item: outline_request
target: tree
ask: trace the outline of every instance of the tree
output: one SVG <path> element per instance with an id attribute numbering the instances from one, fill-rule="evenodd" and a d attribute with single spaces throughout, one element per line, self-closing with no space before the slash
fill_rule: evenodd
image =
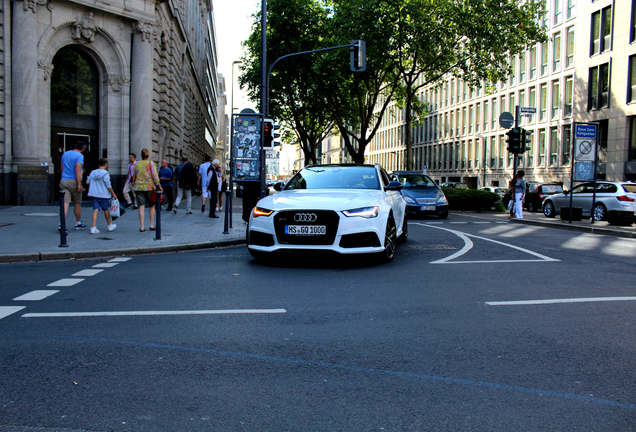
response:
<path id="1" fill-rule="evenodd" d="M 543 10 L 543 0 L 529 0 L 522 2 L 515 0 L 434 0 L 395 0 L 393 12 L 396 25 L 393 40 L 392 56 L 402 84 L 396 91 L 398 106 L 405 108 L 405 123 L 404 140 L 406 148 L 406 169 L 413 169 L 412 147 L 413 115 L 423 114 L 426 108 L 419 102 L 417 95 L 420 90 L 448 74 L 461 78 L 474 87 L 480 86 L 482 81 L 493 82 L 506 78 L 510 71 L 509 58 L 521 52 L 525 47 L 545 39 L 545 33 L 535 20 Z"/>
<path id="2" fill-rule="evenodd" d="M 325 103 L 325 88 L 320 85 L 325 81 L 321 75 L 325 72 L 315 67 L 315 57 L 310 55 L 290 58 L 278 63 L 273 71 L 270 83 L 270 116 L 280 120 L 295 132 L 305 157 L 305 164 L 317 164 L 317 150 L 324 139 L 333 129 L 330 110 Z M 324 47 L 323 34 L 328 11 L 314 0 L 268 0 L 268 47 L 267 52 L 268 66 L 276 59 L 287 54 Z M 259 100 L 261 83 L 260 68 L 260 14 L 255 14 L 253 30 L 248 40 L 243 43 L 247 51 L 243 59 L 243 72 L 239 78 L 241 85 L 246 85 L 252 99 Z"/>

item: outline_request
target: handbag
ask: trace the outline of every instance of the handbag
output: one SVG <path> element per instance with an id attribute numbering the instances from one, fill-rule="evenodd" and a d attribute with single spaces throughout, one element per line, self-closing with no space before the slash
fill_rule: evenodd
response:
<path id="1" fill-rule="evenodd" d="M 157 198 L 158 194 L 156 189 L 152 191 L 150 195 L 150 200 L 152 204 L 156 204 L 157 202 Z M 166 194 L 162 192 L 160 200 L 160 204 L 162 204 L 165 202 L 166 198 Z"/>
<path id="2" fill-rule="evenodd" d="M 121 215 L 120 208 L 121 210 L 120 205 L 118 199 L 114 198 L 113 198 L 110 205 L 109 212 L 112 218 L 115 219 L 120 217 Z"/>

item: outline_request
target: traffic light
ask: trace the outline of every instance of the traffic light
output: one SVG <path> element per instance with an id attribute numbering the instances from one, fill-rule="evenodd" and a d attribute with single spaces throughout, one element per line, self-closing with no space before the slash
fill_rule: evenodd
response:
<path id="1" fill-rule="evenodd" d="M 263 140 L 263 147 L 266 149 L 272 149 L 276 145 L 280 145 L 280 142 L 274 141 L 274 139 L 279 138 L 281 134 L 274 132 L 280 128 L 280 125 L 274 123 L 274 119 L 264 119 L 263 130 L 264 135 Z"/>
<path id="2" fill-rule="evenodd" d="M 356 40 L 351 42 L 350 53 L 350 68 L 352 72 L 364 72 L 366 69 L 367 60 L 366 62 L 366 44 L 364 40 Z"/>
<path id="3" fill-rule="evenodd" d="M 533 132 L 522 128 L 521 131 L 521 147 L 520 152 L 522 153 L 526 152 L 529 148 L 531 143 L 531 136 Z"/>
<path id="4" fill-rule="evenodd" d="M 516 127 L 511 129 L 506 133 L 507 137 L 506 141 L 508 145 L 507 149 L 511 153 L 515 154 L 519 154 L 522 150 L 521 149 L 521 128 Z"/>

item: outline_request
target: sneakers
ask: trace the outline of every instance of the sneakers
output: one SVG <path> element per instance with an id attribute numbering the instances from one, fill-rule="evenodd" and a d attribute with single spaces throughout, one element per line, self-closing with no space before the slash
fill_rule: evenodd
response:
<path id="1" fill-rule="evenodd" d="M 189 215 L 193 214 L 194 213 L 190 210 L 189 210 L 185 213 Z"/>
<path id="2" fill-rule="evenodd" d="M 77 222 L 74 227 L 77 230 L 83 229 L 88 227 L 83 223 L 81 222 Z"/>
<path id="3" fill-rule="evenodd" d="M 175 214 L 177 214 L 177 210 L 176 207 L 172 209 L 173 214 L 177 215 Z"/>
<path id="4" fill-rule="evenodd" d="M 107 225 L 107 231 L 111 232 L 115 230 L 117 227 L 117 225 L 115 224 L 109 224 L 111 225 Z"/>
<path id="5" fill-rule="evenodd" d="M 90 230 L 90 234 L 98 234 L 101 232 L 95 227 L 91 227 Z"/>
<path id="6" fill-rule="evenodd" d="M 220 208 L 218 207 L 217 206 L 215 210 L 216 212 L 220 211 Z"/>
<path id="7" fill-rule="evenodd" d="M 222 211 L 223 210 L 223 206 L 220 206 L 218 209 L 218 211 Z"/>

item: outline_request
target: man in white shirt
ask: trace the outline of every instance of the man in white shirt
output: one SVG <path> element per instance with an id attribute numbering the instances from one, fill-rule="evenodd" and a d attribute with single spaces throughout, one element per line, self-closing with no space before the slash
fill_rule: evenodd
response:
<path id="1" fill-rule="evenodd" d="M 205 208 L 207 200 L 210 196 L 210 192 L 208 190 L 208 169 L 211 165 L 210 161 L 211 159 L 209 155 L 205 155 L 204 159 L 204 163 L 200 165 L 198 173 L 198 186 L 200 187 L 202 195 L 202 205 L 201 212 L 205 212 Z"/>

